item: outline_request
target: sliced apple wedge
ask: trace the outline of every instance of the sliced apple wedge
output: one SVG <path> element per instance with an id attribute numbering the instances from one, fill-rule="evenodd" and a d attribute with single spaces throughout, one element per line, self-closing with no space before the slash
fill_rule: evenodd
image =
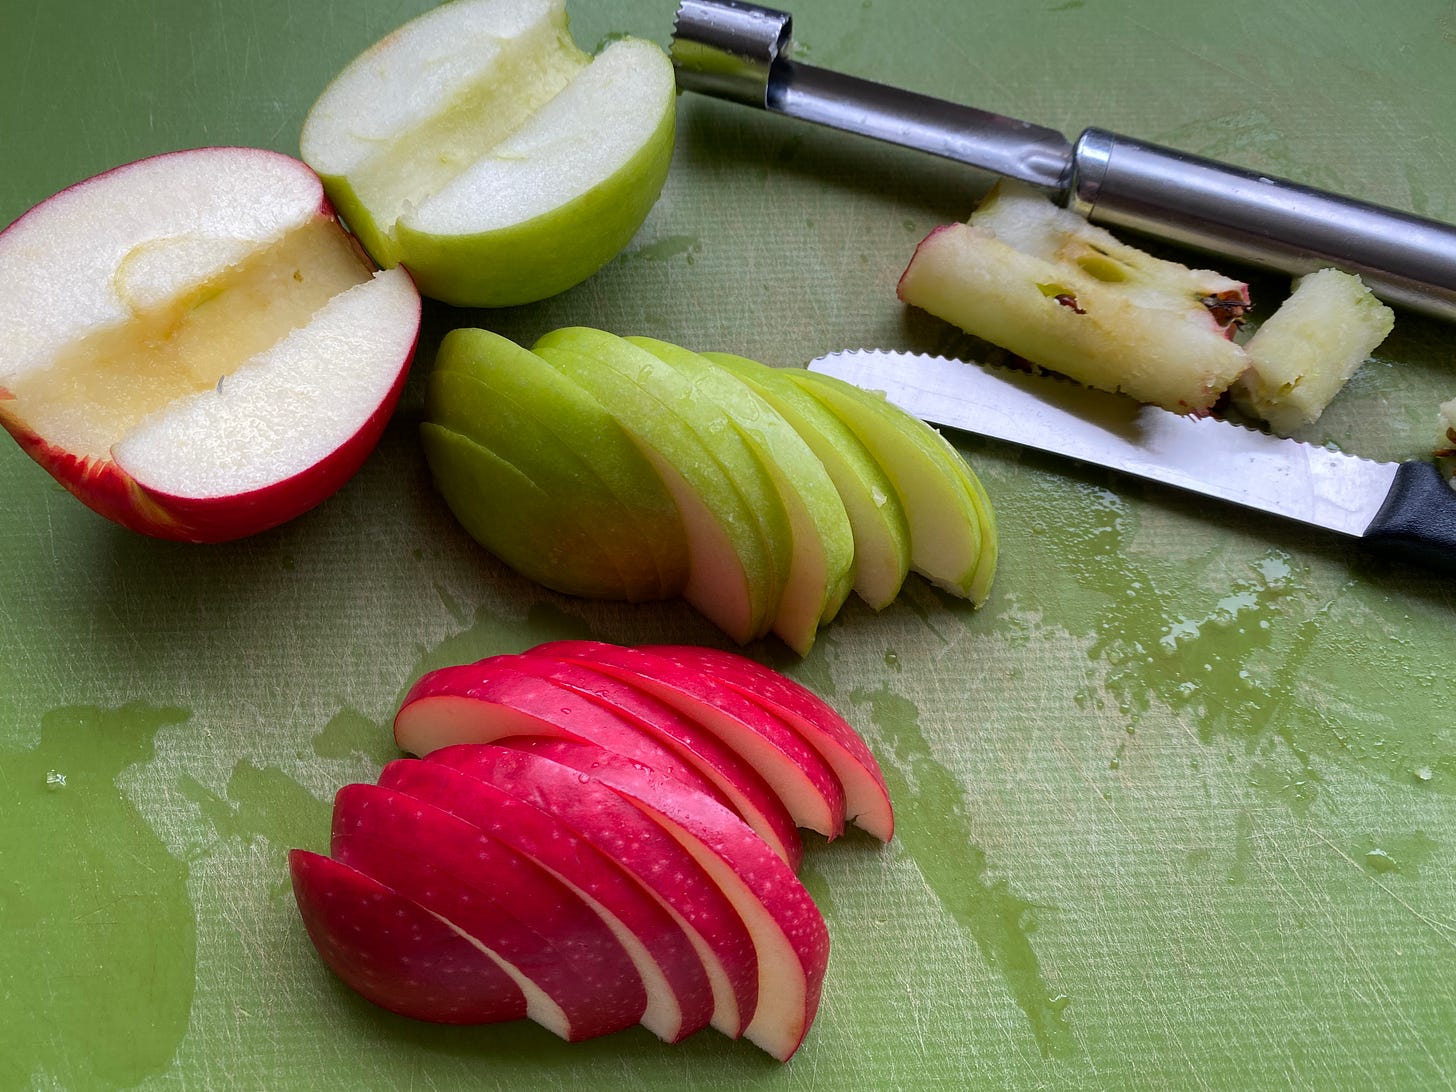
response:
<path id="1" fill-rule="evenodd" d="M 772 631 L 800 655 L 808 655 L 820 625 L 833 619 L 851 590 L 854 561 L 854 539 L 845 506 L 823 464 L 792 426 L 758 393 L 721 366 L 689 350 L 652 338 L 628 337 L 624 340 L 652 354 L 691 384 L 696 398 L 715 407 L 744 439 L 773 484 L 789 522 L 792 551 L 784 589 L 772 622 Z"/>
<path id="2" fill-rule="evenodd" d="M 478 1024 L 512 1021 L 527 1016 L 526 996 L 506 970 L 451 925 L 389 887 L 334 859 L 295 849 L 288 854 L 292 886 L 306 930 L 326 966 L 355 991 L 379 1006 L 406 1017 L 448 1024 Z"/>
<path id="3" fill-rule="evenodd" d="M 844 789 L 829 764 L 784 720 L 708 676 L 642 650 L 592 641 L 559 641 L 537 645 L 523 656 L 563 660 L 625 682 L 660 700 L 713 733 L 751 764 L 774 790 L 797 823 L 833 839 L 842 833 L 845 807 Z"/>
<path id="4" fill-rule="evenodd" d="M 847 424 L 879 463 L 894 487 L 908 520 L 912 568 L 938 586 L 980 605 L 989 593 L 997 559 L 998 541 L 993 510 L 978 479 L 951 444 L 934 429 L 873 393 L 820 373 L 796 370 L 787 373 L 789 378 Z"/>
<path id="5" fill-rule="evenodd" d="M 702 355 L 754 388 L 796 431 L 821 463 L 839 495 L 851 527 L 853 562 L 853 588 L 857 595 L 876 611 L 885 608 L 899 593 L 909 571 L 909 532 L 902 506 L 888 478 L 851 429 L 777 369 L 740 356 L 711 352 Z"/>
<path id="6" fill-rule="evenodd" d="M 403 270 L 376 273 L 335 219 L 316 175 L 298 160 L 254 148 L 201 148 L 142 160 L 83 182 L 37 206 L 0 235 L 0 424 L 75 496 L 103 515 L 142 533 L 190 541 L 221 541 L 266 529 L 299 515 L 337 490 L 359 468 L 382 434 L 404 382 L 420 323 L 419 295 Z"/>
<path id="7" fill-rule="evenodd" d="M 1177 412 L 1206 412 L 1250 363 L 1231 337 L 1249 302 L 1247 285 L 1215 273 L 1157 259 L 1122 242 L 1028 187 L 1002 181 L 965 223 L 938 227 L 919 244 L 897 287 L 900 299 L 1041 366 L 1101 389 L 1119 391 Z"/>
<path id="8" fill-rule="evenodd" d="M 421 756 L 454 744 L 486 744 L 512 736 L 541 736 L 589 741 L 670 775 L 734 809 L 794 868 L 802 858 L 802 846 L 791 814 L 755 768 L 710 731 L 642 691 L 578 664 L 534 656 L 498 656 L 473 664 L 439 669 L 422 677 L 408 692 L 395 719 L 395 739 L 402 749 Z"/>
<path id="9" fill-rule="evenodd" d="M 640 570 L 641 599 L 678 596 L 687 580 L 686 541 L 677 507 L 657 474 L 619 424 L 591 395 L 528 350 L 499 335 L 476 329 L 456 329 L 445 335 L 435 360 L 426 392 L 426 419 L 462 433 L 516 467 L 548 470 L 556 503 L 593 532 L 610 552 L 617 567 L 628 574 Z M 469 494 L 460 484 L 436 478 L 454 508 L 488 509 L 476 518 L 503 521 L 502 536 L 513 522 L 510 510 L 494 504 L 489 494 Z M 531 534 L 522 534 L 502 556 L 506 561 L 540 552 L 540 542 Z"/>
<path id="10" fill-rule="evenodd" d="M 528 751 L 499 746 L 457 746 L 433 752 L 427 761 L 446 765 L 484 781 L 525 802 L 551 813 L 633 876 L 669 912 L 691 940 L 707 972 L 714 999 L 712 1026 L 732 1038 L 740 1038 L 756 1010 L 760 991 L 757 953 L 752 935 L 734 905 L 687 850 L 659 826 L 616 793 L 577 770 Z"/>
<path id="11" fill-rule="evenodd" d="M 883 842 L 891 840 L 894 825 L 893 810 L 881 767 L 862 737 L 835 710 L 813 692 L 784 675 L 736 653 L 696 646 L 660 646 L 642 646 L 642 651 L 667 659 L 683 668 L 704 673 L 789 723 L 828 762 L 844 788 L 846 817 Z"/>
<path id="12" fill-rule="evenodd" d="M 356 59 L 335 78 L 309 112 L 301 137 L 302 157 L 319 172 L 346 220 L 381 266 L 407 265 L 426 294 L 455 305 L 502 306 L 531 302 L 561 292 L 589 276 L 625 246 L 645 218 L 666 179 L 673 146 L 675 87 L 672 65 L 655 43 L 619 38 L 593 59 L 575 45 L 568 30 L 564 0 L 454 0 L 405 24 Z"/>
<path id="13" fill-rule="evenodd" d="M 516 798 L 494 786 L 443 764 L 399 759 L 384 768 L 377 784 L 430 803 L 481 829 L 548 871 L 596 912 L 621 943 L 641 975 L 648 1001 L 640 1023 L 664 1041 L 676 1042 L 709 1024 L 713 1007 L 712 991 L 705 969 L 687 935 L 660 904 L 613 861 L 554 816 Z"/>
<path id="14" fill-rule="evenodd" d="M 771 479 L 741 435 L 731 428 L 715 407 L 698 399 L 692 384 L 648 352 L 604 331 L 575 327 L 552 331 L 534 343 L 533 351 L 594 395 L 631 435 L 676 500 L 687 532 L 688 574 L 683 596 L 740 644 L 768 633 L 783 594 L 792 558 L 792 534 L 784 507 Z"/>
<path id="15" fill-rule="evenodd" d="M 734 906 L 753 939 L 757 958 L 758 998 L 753 1017 L 743 1035 L 779 1060 L 787 1060 L 798 1048 L 816 1015 L 829 952 L 829 936 L 819 909 L 792 871 L 734 814 L 667 777 L 591 745 L 549 740 L 516 740 L 511 745 L 572 768 L 619 793 L 677 840 L 692 856 Z"/>
<path id="16" fill-rule="evenodd" d="M 638 1023 L 646 1010 L 646 995 L 639 973 L 616 936 L 585 902 L 533 862 L 473 825 L 421 800 L 373 785 L 355 784 L 343 787 L 336 797 L 331 850 L 332 857 L 396 890 L 448 922 L 496 958 L 526 994 L 528 1017 L 564 1039 L 574 1041 L 625 1029 Z"/>

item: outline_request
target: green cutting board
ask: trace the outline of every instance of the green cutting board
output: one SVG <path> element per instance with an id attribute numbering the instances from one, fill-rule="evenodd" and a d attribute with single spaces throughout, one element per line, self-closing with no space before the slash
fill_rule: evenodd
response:
<path id="1" fill-rule="evenodd" d="M 495 313 L 430 308 L 419 367 L 377 454 L 340 494 L 293 524 L 232 546 L 188 547 L 138 538 L 91 515 L 10 444 L 0 462 L 0 1088 L 823 1088 L 1419 1088 L 1456 1083 L 1456 595 L 1451 580 L 1381 563 L 1329 538 L 990 442 L 958 438 L 998 507 L 1004 559 L 992 599 L 978 612 L 915 581 L 879 616 L 852 602 L 803 662 L 771 642 L 747 649 L 825 694 L 864 732 L 885 765 L 900 823 L 888 847 L 859 836 L 809 846 L 804 874 L 827 919 L 834 946 L 821 1016 L 790 1065 L 708 1032 L 670 1048 L 640 1030 L 570 1047 L 531 1026 L 452 1030 L 400 1020 L 356 998 L 324 971 L 302 931 L 285 877 L 286 849 L 326 846 L 332 792 L 394 757 L 388 722 L 403 691 L 423 670 L 566 636 L 721 644 L 722 636 L 678 602 L 636 607 L 568 600 L 527 584 L 467 540 L 431 490 L 416 439 L 422 376 L 441 331 L 473 323 L 528 341 L 554 326 L 582 323 L 795 365 L 830 349 L 870 345 L 972 354 L 984 348 L 896 302 L 894 282 L 918 239 L 937 223 L 964 217 L 989 180 L 969 170 L 691 96 L 681 101 L 676 160 L 661 201 L 625 254 L 584 285 L 544 304 Z M 803 0 L 794 14 L 802 59 L 1073 131 L 1094 124 L 1456 222 L 1456 12 L 1449 0 L 1282 2 Z M 0 223 L 74 180 L 150 153 L 198 144 L 253 144 L 294 152 L 302 116 L 334 70 L 426 4 L 421 0 L 5 2 L 0 25 Z M 1421 457 L 1432 448 L 1437 403 L 1456 395 L 1456 327 L 1402 314 L 1394 334 L 1306 438 L 1377 458 Z M 672 0 L 581 1 L 572 10 L 584 45 L 627 31 L 667 42 Z M 1254 290 L 1270 309 L 1287 286 L 1261 276 Z"/>

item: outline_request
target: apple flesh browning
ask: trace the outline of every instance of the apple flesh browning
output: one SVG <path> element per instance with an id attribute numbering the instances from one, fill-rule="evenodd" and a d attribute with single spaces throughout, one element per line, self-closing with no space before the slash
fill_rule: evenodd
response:
<path id="1" fill-rule="evenodd" d="M 1435 454 L 1442 457 L 1456 455 L 1456 399 L 1452 399 L 1439 407 L 1438 414 L 1438 436 Z"/>
<path id="2" fill-rule="evenodd" d="M 967 223 L 939 227 L 921 242 L 897 286 L 899 298 L 1040 366 L 1101 389 L 1119 391 L 1177 412 L 1206 412 L 1249 364 L 1247 356 L 1230 339 L 1248 303 L 1247 285 L 1209 271 L 1195 270 L 1139 252 L 1026 187 L 1001 182 Z"/>
<path id="3" fill-rule="evenodd" d="M 442 764 L 413 760 L 397 760 L 384 767 L 377 784 L 430 803 L 477 827 L 542 867 L 579 897 L 602 918 L 635 963 L 648 996 L 641 1024 L 664 1041 L 675 1042 L 708 1025 L 712 1015 L 712 991 L 704 967 L 686 934 L 670 915 L 614 862 L 554 816 L 476 778 Z"/>
<path id="4" fill-rule="evenodd" d="M 688 851 L 732 903 L 751 934 L 757 956 L 758 1002 L 743 1035 L 782 1062 L 796 1051 L 816 1015 L 829 952 L 829 934 L 817 906 L 792 871 L 737 816 L 670 779 L 591 745 L 563 741 L 517 740 L 512 745 L 570 767 L 614 790 L 664 829 Z"/>
<path id="5" fill-rule="evenodd" d="M 904 512 L 885 473 L 846 424 L 776 369 L 740 356 L 711 352 L 702 355 L 752 387 L 789 423 L 819 459 L 837 491 L 851 527 L 853 589 L 858 596 L 876 611 L 885 608 L 898 594 L 909 572 L 909 535 Z"/>
<path id="6" fill-rule="evenodd" d="M 529 1017 L 565 1040 L 574 1041 L 622 1030 L 639 1022 L 646 1008 L 646 995 L 639 973 L 616 936 L 586 903 L 535 863 L 478 828 L 429 803 L 374 785 L 348 785 L 336 796 L 331 856 L 395 889 L 451 924 L 495 956 L 524 989 Z"/>
<path id="7" fill-rule="evenodd" d="M 792 551 L 783 591 L 771 624 L 772 630 L 799 655 L 808 655 L 820 625 L 833 619 L 850 592 L 853 574 L 854 543 L 846 509 L 822 462 L 789 423 L 751 387 L 711 360 L 678 346 L 650 338 L 628 337 L 627 341 L 651 353 L 692 384 L 696 396 L 716 406 L 733 423 L 772 482 L 788 519 Z"/>
<path id="8" fill-rule="evenodd" d="M 381 265 L 408 265 L 425 294 L 459 305 L 504 306 L 546 298 L 586 278 L 627 244 L 660 192 L 672 154 L 675 87 L 670 63 L 657 45 L 637 39 L 617 40 L 594 59 L 574 45 L 562 0 L 456 0 L 405 24 L 348 65 L 319 97 L 305 122 L 301 143 L 304 159 L 318 170 L 342 213 Z"/>
<path id="9" fill-rule="evenodd" d="M 756 1010 L 759 993 L 757 957 L 753 939 L 734 905 L 688 852 L 677 841 L 618 794 L 574 769 L 528 751 L 508 747 L 463 745 L 434 751 L 428 759 L 482 780 L 523 801 L 550 813 L 624 868 L 674 918 L 692 942 L 708 974 L 714 1002 L 712 1026 L 732 1038 L 739 1038 Z"/>
<path id="10" fill-rule="evenodd" d="M 834 709 L 807 688 L 780 673 L 735 653 L 702 646 L 643 646 L 642 650 L 712 677 L 792 725 L 829 764 L 844 787 L 846 817 L 880 840 L 888 842 L 893 835 L 893 810 L 881 767 L 862 737 Z"/>
<path id="11" fill-rule="evenodd" d="M 752 766 L 710 732 L 644 693 L 579 665 L 528 656 L 500 656 L 474 664 L 440 669 L 421 678 L 407 694 L 395 719 L 395 739 L 403 750 L 422 756 L 456 744 L 483 744 L 514 736 L 539 736 L 589 741 L 654 768 L 737 810 L 794 868 L 802 858 L 802 847 L 792 819 L 775 793 Z"/>
<path id="12" fill-rule="evenodd" d="M 832 839 L 843 832 L 845 802 L 843 787 L 826 761 L 785 721 L 713 679 L 641 650 L 591 641 L 559 641 L 537 645 L 524 656 L 567 661 L 627 683 L 660 700 L 713 733 L 756 769 L 776 793 L 797 823 Z"/>
<path id="13" fill-rule="evenodd" d="M 1235 406 L 1267 422 L 1275 432 L 1287 435 L 1316 420 L 1345 384 L 1393 328 L 1395 314 L 1372 294 L 1358 277 L 1329 267 L 1296 279 L 1293 291 L 1276 312 L 1263 322 L 1243 347 L 1252 363 L 1231 390 Z"/>
<path id="14" fill-rule="evenodd" d="M 513 979 L 494 961 L 447 923 L 389 887 L 336 860 L 300 849 L 288 854 L 292 886 L 306 931 L 324 962 L 343 982 L 373 1003 L 400 1015 L 445 1024 L 481 1024 L 516 1020 L 526 1017 L 526 998 Z"/>

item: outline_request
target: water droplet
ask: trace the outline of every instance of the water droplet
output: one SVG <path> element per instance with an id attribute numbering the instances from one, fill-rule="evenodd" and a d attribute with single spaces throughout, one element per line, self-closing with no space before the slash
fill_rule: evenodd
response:
<path id="1" fill-rule="evenodd" d="M 1384 850 L 1377 848 L 1366 853 L 1364 858 L 1366 865 L 1374 871 L 1384 873 L 1399 871 L 1399 862 Z"/>
<path id="2" fill-rule="evenodd" d="M 1421 782 L 1430 782 L 1433 778 L 1433 770 L 1428 766 L 1423 766 L 1413 771 L 1413 775 L 1415 779 Z"/>
<path id="3" fill-rule="evenodd" d="M 65 788 L 67 784 L 67 779 L 66 774 L 53 769 L 47 771 L 45 778 L 45 784 L 48 791 L 57 792 Z"/>

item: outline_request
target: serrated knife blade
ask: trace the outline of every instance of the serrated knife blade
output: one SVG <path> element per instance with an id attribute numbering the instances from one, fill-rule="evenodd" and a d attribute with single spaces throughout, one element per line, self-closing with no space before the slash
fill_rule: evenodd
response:
<path id="1" fill-rule="evenodd" d="M 1216 419 L 1183 416 L 1059 379 L 927 355 L 877 350 L 850 350 L 827 354 L 808 364 L 810 369 L 886 395 L 888 400 L 927 422 L 1053 453 L 1346 535 L 1428 565 L 1456 571 L 1456 495 L 1433 462 L 1378 462 L 1270 435 Z"/>

